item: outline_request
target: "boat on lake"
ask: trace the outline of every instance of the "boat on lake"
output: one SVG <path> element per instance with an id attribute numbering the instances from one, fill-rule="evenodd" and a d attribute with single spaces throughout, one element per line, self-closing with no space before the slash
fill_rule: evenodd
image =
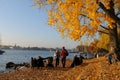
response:
<path id="1" fill-rule="evenodd" d="M 1 55 L 6 51 L 1 50 L 0 51 L 0 55 Z"/>

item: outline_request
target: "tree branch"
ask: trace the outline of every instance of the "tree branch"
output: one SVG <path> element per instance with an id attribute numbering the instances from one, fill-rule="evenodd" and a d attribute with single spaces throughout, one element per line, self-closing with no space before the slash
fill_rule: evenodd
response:
<path id="1" fill-rule="evenodd" d="M 103 11 L 113 19 L 120 25 L 120 18 L 116 16 L 113 12 L 110 11 L 112 10 L 106 9 L 107 8 L 103 5 L 104 4 L 100 2 L 98 3 L 101 8 L 102 10 L 103 8 Z"/>
<path id="2" fill-rule="evenodd" d="M 109 29 L 101 25 L 100 24 L 101 27 L 107 30 L 109 30 Z"/>
<path id="3" fill-rule="evenodd" d="M 89 19 L 89 20 L 93 20 L 92 19 L 84 14 L 80 14 L 80 15 Z"/>
<path id="4" fill-rule="evenodd" d="M 103 33 L 109 35 L 109 33 L 99 30 L 98 31 L 98 32 Z"/>

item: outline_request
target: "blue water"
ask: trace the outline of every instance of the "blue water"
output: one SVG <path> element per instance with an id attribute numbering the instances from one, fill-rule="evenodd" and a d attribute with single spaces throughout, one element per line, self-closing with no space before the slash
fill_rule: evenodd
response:
<path id="1" fill-rule="evenodd" d="M 18 63 L 16 64 L 20 63 L 24 63 L 23 62 L 29 63 L 31 58 L 32 57 L 37 58 L 39 56 L 45 57 L 52 56 L 54 57 L 54 52 L 52 51 L 41 51 L 37 50 L 39 51 L 35 50 L 5 50 L 5 53 L 2 55 L 0 55 L 0 72 L 8 71 L 5 69 L 5 67 L 6 63 L 11 62 Z M 74 55 L 75 54 L 70 54 L 66 57 L 72 59 L 73 59 Z M 88 57 L 91 57 L 91 55 L 88 55 Z"/>

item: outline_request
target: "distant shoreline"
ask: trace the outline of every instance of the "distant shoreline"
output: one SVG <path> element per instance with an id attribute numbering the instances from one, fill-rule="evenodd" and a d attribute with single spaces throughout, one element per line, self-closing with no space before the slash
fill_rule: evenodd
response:
<path id="1" fill-rule="evenodd" d="M 40 47 L 29 47 L 31 46 L 26 47 L 22 47 L 18 45 L 13 45 L 15 46 L 9 45 L 2 45 L 1 49 L 2 47 L 2 49 L 13 50 L 38 50 L 51 51 L 55 51 L 57 49 L 61 50 L 63 48 L 58 47 L 54 48 Z M 69 51 L 76 51 L 76 49 L 74 48 L 72 49 L 66 49 Z"/>
<path id="2" fill-rule="evenodd" d="M 4 50 L 29 50 L 33 51 L 31 50 L 38 51 L 51 51 L 49 50 L 42 50 L 30 49 L 1 49 Z"/>

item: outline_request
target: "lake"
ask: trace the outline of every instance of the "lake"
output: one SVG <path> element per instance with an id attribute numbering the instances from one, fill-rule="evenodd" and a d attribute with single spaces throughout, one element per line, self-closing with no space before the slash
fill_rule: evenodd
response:
<path id="1" fill-rule="evenodd" d="M 0 72 L 6 72 L 10 70 L 6 69 L 5 68 L 6 63 L 11 62 L 18 63 L 16 64 L 25 62 L 27 63 L 30 62 L 31 57 L 37 58 L 39 56 L 46 57 L 50 56 L 54 57 L 54 52 L 52 51 L 47 51 L 33 50 L 3 50 L 6 52 L 2 55 L 0 55 Z M 73 59 L 74 55 L 73 53 L 72 53 L 68 55 L 67 58 Z M 91 58 L 93 56 L 89 54 L 88 57 L 89 58 Z"/>

